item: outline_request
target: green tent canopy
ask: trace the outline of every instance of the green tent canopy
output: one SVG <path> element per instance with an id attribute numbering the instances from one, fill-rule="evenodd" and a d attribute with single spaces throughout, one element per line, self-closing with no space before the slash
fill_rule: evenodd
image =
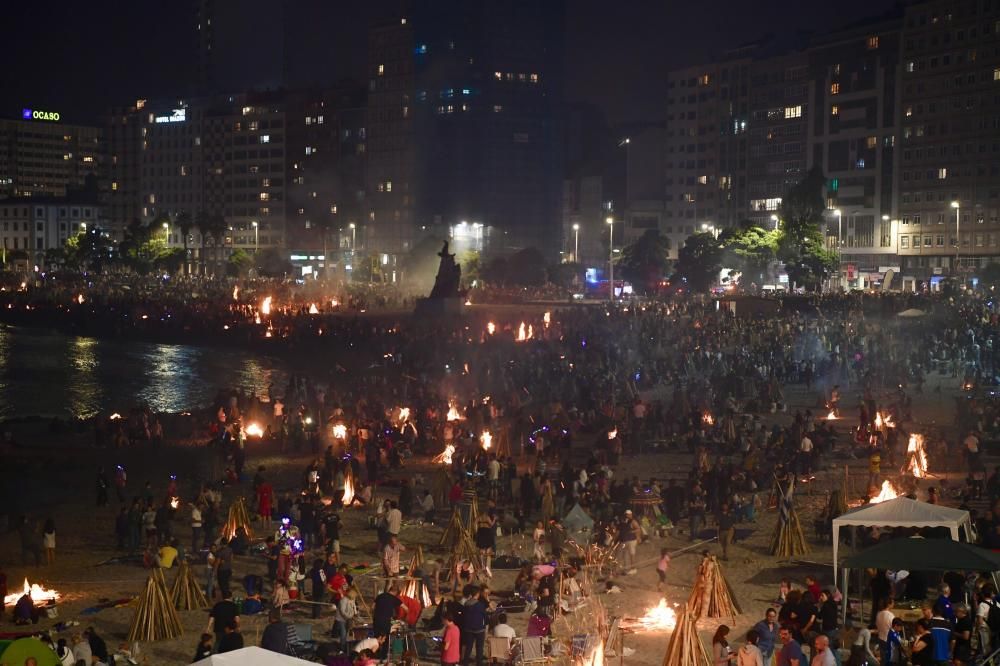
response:
<path id="1" fill-rule="evenodd" d="M 842 566 L 849 569 L 860 569 L 867 568 L 918 571 L 972 571 L 987 572 L 1000 571 L 1000 554 L 971 544 L 945 539 L 911 537 L 886 541 L 846 558 Z"/>

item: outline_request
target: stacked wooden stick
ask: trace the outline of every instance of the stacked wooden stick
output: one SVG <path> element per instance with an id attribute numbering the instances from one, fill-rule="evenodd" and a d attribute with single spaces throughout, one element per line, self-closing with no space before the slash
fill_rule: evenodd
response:
<path id="1" fill-rule="evenodd" d="M 792 497 L 792 489 L 782 490 L 781 484 L 777 484 L 777 490 L 779 497 L 779 517 L 770 544 L 770 554 L 783 559 L 789 559 L 806 554 L 809 550 Z"/>
<path id="2" fill-rule="evenodd" d="M 720 564 L 714 555 L 706 554 L 698 568 L 697 575 L 692 591 L 687 603 L 689 609 L 697 619 L 708 617 L 713 618 L 730 617 L 734 620 L 741 612 L 730 585 L 723 575 Z"/>
<path id="3" fill-rule="evenodd" d="M 127 636 L 127 642 L 144 641 L 153 641 L 177 638 L 184 633 L 176 610 L 168 593 L 162 570 L 158 567 L 153 569 L 147 581 L 145 589 L 139 598 L 138 606 Z"/>
<path id="4" fill-rule="evenodd" d="M 689 602 L 678 614 L 678 620 L 676 626 L 671 635 L 662 664 L 664 666 L 710 666 L 712 661 L 707 650 L 698 633 L 697 624 L 698 617 Z"/>
<path id="5" fill-rule="evenodd" d="M 181 561 L 178 572 L 171 591 L 171 597 L 174 607 L 179 610 L 189 610 L 204 609 L 208 607 L 209 603 L 203 590 L 193 574 L 187 561 Z"/>
<path id="6" fill-rule="evenodd" d="M 231 539 L 241 526 L 246 532 L 247 537 L 252 539 L 253 533 L 249 516 L 247 512 L 245 501 L 243 497 L 240 497 L 230 506 L 227 519 L 222 529 L 222 535 L 227 539 Z"/>

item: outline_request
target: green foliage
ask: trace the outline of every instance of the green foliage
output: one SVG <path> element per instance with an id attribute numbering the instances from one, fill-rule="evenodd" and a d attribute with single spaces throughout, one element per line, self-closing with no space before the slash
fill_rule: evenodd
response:
<path id="1" fill-rule="evenodd" d="M 745 220 L 738 228 L 725 230 L 720 236 L 725 252 L 722 263 L 747 275 L 750 281 L 762 281 L 769 266 L 776 258 L 781 235 L 781 231 L 764 229 Z"/>
<path id="2" fill-rule="evenodd" d="M 685 242 L 684 246 L 680 248 L 674 274 L 672 279 L 686 281 L 687 289 L 694 291 L 707 291 L 715 281 L 722 266 L 723 250 L 721 242 L 711 233 L 704 232 L 692 235 Z"/>
<path id="3" fill-rule="evenodd" d="M 154 260 L 154 268 L 170 274 L 179 273 L 186 260 L 186 251 L 181 248 L 165 248 Z"/>
<path id="4" fill-rule="evenodd" d="M 230 277 L 243 277 L 247 274 L 254 263 L 253 257 L 241 248 L 237 248 L 229 256 L 226 267 L 227 273 Z"/>
<path id="5" fill-rule="evenodd" d="M 167 250 L 165 234 L 162 226 L 153 226 L 163 222 L 155 221 L 149 225 L 144 225 L 138 220 L 132 220 L 125 231 L 124 239 L 119 247 L 119 259 L 124 266 L 140 274 L 148 274 L 157 269 L 166 268 Z"/>
<path id="6" fill-rule="evenodd" d="M 784 196 L 781 208 L 782 232 L 778 247 L 778 258 L 784 261 L 790 282 L 812 290 L 818 289 L 830 271 L 838 262 L 836 253 L 825 249 L 820 228 L 825 208 L 823 198 L 824 177 L 818 168 L 814 168 Z"/>
<path id="7" fill-rule="evenodd" d="M 660 234 L 658 229 L 649 229 L 638 239 L 624 248 L 620 258 L 615 265 L 620 269 L 621 277 L 630 282 L 637 291 L 648 294 L 654 292 L 659 282 L 668 274 L 669 266 L 669 240 Z"/>
<path id="8" fill-rule="evenodd" d="M 585 277 L 585 269 L 581 264 L 574 262 L 568 262 L 551 265 L 548 270 L 548 281 L 556 285 L 565 288 L 572 288 L 574 285 L 582 283 Z"/>
<path id="9" fill-rule="evenodd" d="M 291 262 L 283 252 L 276 248 L 267 248 L 254 255 L 255 265 L 258 274 L 263 277 L 279 278 L 283 277 L 292 272 L 293 268 Z"/>
<path id="10" fill-rule="evenodd" d="M 480 262 L 480 252 L 473 250 L 466 250 L 456 256 L 456 261 L 459 265 L 461 269 L 461 275 L 464 283 L 468 286 L 474 281 L 479 279 L 481 267 Z"/>
<path id="11" fill-rule="evenodd" d="M 978 270 L 977 275 L 983 287 L 995 287 L 1000 285 L 1000 263 L 992 263 L 992 262 Z"/>

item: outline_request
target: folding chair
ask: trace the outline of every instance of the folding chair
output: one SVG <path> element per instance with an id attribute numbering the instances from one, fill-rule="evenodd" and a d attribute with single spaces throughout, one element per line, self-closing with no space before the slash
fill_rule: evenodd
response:
<path id="1" fill-rule="evenodd" d="M 511 639 L 508 637 L 502 637 L 488 636 L 486 645 L 487 651 L 487 656 L 491 663 L 498 663 L 507 664 L 511 663 Z"/>
<path id="2" fill-rule="evenodd" d="M 516 663 L 520 664 L 543 663 L 547 661 L 544 652 L 542 637 L 525 637 L 520 640 L 520 654 Z"/>

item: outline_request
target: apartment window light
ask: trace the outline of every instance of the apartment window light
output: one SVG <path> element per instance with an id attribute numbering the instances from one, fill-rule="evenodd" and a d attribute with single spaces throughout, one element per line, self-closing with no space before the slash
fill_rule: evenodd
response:
<path id="1" fill-rule="evenodd" d="M 993 69 L 993 81 L 1000 81 L 1000 67 Z"/>
<path id="2" fill-rule="evenodd" d="M 836 104 L 831 107 L 831 115 L 835 116 L 839 115 L 839 108 Z"/>
<path id="3" fill-rule="evenodd" d="M 937 177 L 942 180 L 947 178 L 947 168 L 939 168 L 938 171 Z"/>
<path id="4" fill-rule="evenodd" d="M 785 107 L 784 111 L 784 115 L 785 119 L 797 118 L 801 117 L 802 113 L 802 106 L 800 105 Z"/>
<path id="5" fill-rule="evenodd" d="M 377 67 L 377 71 L 379 76 L 380 76 L 384 75 L 385 71 L 385 65 L 380 63 Z"/>
<path id="6" fill-rule="evenodd" d="M 867 49 L 877 49 L 879 46 L 879 36 L 870 36 L 867 40 Z"/>
<path id="7" fill-rule="evenodd" d="M 835 95 L 839 94 L 840 90 L 840 84 L 835 82 L 830 85 L 830 93 L 831 95 Z"/>
<path id="8" fill-rule="evenodd" d="M 270 136 L 268 135 L 260 135 L 259 140 L 260 144 L 265 144 L 270 142 Z"/>

